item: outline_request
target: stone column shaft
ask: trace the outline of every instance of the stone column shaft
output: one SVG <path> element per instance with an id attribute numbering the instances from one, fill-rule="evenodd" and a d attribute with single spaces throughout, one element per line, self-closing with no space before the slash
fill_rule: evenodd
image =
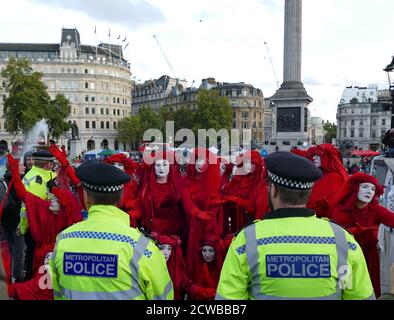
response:
<path id="1" fill-rule="evenodd" d="M 283 82 L 301 82 L 301 67 L 302 33 L 302 0 L 285 0 L 285 19 L 284 42 L 284 67 Z"/>

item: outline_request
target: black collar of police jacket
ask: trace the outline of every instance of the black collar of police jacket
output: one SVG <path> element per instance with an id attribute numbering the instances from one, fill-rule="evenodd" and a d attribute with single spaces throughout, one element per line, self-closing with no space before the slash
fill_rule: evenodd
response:
<path id="1" fill-rule="evenodd" d="M 308 208 L 280 208 L 268 213 L 267 213 L 264 219 L 288 218 L 293 217 L 310 217 L 315 215 L 314 211 Z"/>

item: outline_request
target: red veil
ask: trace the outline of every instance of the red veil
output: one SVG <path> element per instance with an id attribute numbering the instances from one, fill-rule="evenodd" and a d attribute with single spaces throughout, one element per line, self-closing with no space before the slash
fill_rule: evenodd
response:
<path id="1" fill-rule="evenodd" d="M 220 199 L 219 191 L 220 187 L 220 176 L 218 160 L 216 156 L 208 150 L 204 148 L 198 148 L 192 155 L 191 163 L 187 166 L 187 176 L 182 193 L 183 206 L 186 214 L 188 239 L 187 240 L 187 246 L 186 267 L 189 272 L 194 268 L 193 264 L 192 253 L 198 251 L 200 240 L 203 235 L 214 235 L 219 236 L 221 233 L 221 223 L 222 219 L 221 212 L 221 206 L 217 205 L 213 205 L 213 202 Z M 196 159 L 205 159 L 207 166 L 206 170 L 199 174 L 195 168 Z"/>
<path id="2" fill-rule="evenodd" d="M 349 177 L 347 172 L 342 162 L 342 158 L 338 149 L 330 144 L 322 144 L 308 149 L 307 158 L 312 161 L 314 156 L 317 155 L 321 157 L 321 168 L 323 172 L 322 178 L 315 182 L 312 189 L 312 193 L 309 199 L 307 207 L 313 209 L 319 217 L 329 216 L 329 204 L 332 198 L 335 194 L 347 180 Z"/>
<path id="3" fill-rule="evenodd" d="M 154 163 L 145 165 L 145 175 L 142 183 L 140 195 L 140 200 L 143 213 L 142 218 L 142 226 L 149 232 L 156 232 L 160 234 L 171 235 L 179 234 L 180 230 L 184 224 L 184 219 L 180 204 L 181 197 L 178 191 L 178 188 L 175 170 L 176 170 L 173 160 L 174 154 L 171 152 L 164 152 L 155 155 L 155 160 L 161 159 L 169 161 L 170 165 L 169 173 L 167 179 L 167 183 L 163 184 L 158 184 L 156 181 Z"/>
<path id="4" fill-rule="evenodd" d="M 267 198 L 265 194 L 266 189 L 264 188 L 266 185 L 261 183 L 265 174 L 264 160 L 257 151 L 251 150 L 237 157 L 236 162 L 238 167 L 242 166 L 244 159 L 249 158 L 255 166 L 255 170 L 253 172 L 246 175 L 235 175 L 227 186 L 223 188 L 224 200 L 229 200 L 224 205 L 224 227 L 225 233 L 234 233 L 240 229 L 251 220 L 256 218 L 256 208 L 257 199 L 263 197 Z M 262 210 L 265 210 L 263 203 L 259 201 L 259 215 L 262 215 Z M 227 219 L 231 216 L 232 225 L 230 231 L 226 226 L 228 223 Z"/>
<path id="5" fill-rule="evenodd" d="M 130 222 L 131 226 L 136 227 L 137 225 L 137 220 L 139 220 L 141 216 L 141 211 L 140 204 L 137 197 L 138 187 L 138 180 L 136 177 L 136 172 L 139 166 L 139 164 L 131 159 L 127 158 L 127 156 L 123 154 L 115 154 L 103 160 L 106 163 L 113 164 L 117 162 L 123 165 L 126 173 L 132 178 L 129 182 L 124 185 L 123 190 L 122 196 L 118 207 L 128 213 L 130 217 Z"/>

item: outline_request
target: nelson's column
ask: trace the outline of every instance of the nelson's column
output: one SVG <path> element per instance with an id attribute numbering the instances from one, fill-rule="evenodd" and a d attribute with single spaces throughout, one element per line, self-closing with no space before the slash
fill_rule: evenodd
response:
<path id="1" fill-rule="evenodd" d="M 271 98 L 275 105 L 274 112 L 275 120 L 275 125 L 274 134 L 271 141 L 275 141 L 281 150 L 289 150 L 292 146 L 301 144 L 308 141 L 308 106 L 313 100 L 307 93 L 301 80 L 301 62 L 302 40 L 302 0 L 285 0 L 284 40 L 284 57 L 283 82 L 281 86 Z"/>

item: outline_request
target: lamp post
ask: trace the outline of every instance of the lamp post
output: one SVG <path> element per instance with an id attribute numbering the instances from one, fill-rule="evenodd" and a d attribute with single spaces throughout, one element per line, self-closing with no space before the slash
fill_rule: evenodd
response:
<path id="1" fill-rule="evenodd" d="M 394 55 L 392 58 L 392 62 L 383 69 L 383 71 L 387 72 L 388 79 L 389 85 L 389 89 L 391 100 L 391 128 L 394 128 L 394 85 L 391 81 L 390 76 L 390 71 L 391 73 L 394 69 Z"/>

